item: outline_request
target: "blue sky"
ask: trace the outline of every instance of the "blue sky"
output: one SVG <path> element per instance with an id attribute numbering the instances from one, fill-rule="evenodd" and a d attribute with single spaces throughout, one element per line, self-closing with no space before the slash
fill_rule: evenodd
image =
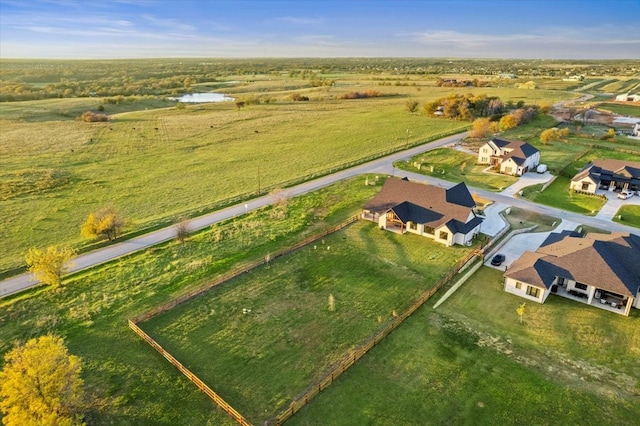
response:
<path id="1" fill-rule="evenodd" d="M 592 59 L 640 59 L 640 0 L 562 0 L 460 1 L 416 0 L 412 1 L 308 0 L 287 1 L 145 0 L 0 0 L 0 58 L 75 58 L 202 57 L 444 57 L 499 58 Z"/>

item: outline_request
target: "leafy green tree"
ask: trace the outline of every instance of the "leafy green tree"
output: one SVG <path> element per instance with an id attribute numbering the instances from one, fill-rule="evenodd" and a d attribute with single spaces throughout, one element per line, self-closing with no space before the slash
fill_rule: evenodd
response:
<path id="1" fill-rule="evenodd" d="M 115 239 L 123 226 L 124 226 L 124 219 L 117 213 L 113 207 L 105 207 L 89 215 L 81 227 L 81 235 L 86 238 L 94 238 L 105 237 L 111 241 Z"/>
<path id="2" fill-rule="evenodd" d="M 67 271 L 68 263 L 75 255 L 75 251 L 70 248 L 58 248 L 54 246 L 50 246 L 45 250 L 41 250 L 37 248 L 30 248 L 26 257 L 26 262 L 28 269 L 36 279 L 43 283 L 50 285 L 55 288 L 60 285 L 62 276 Z"/>
<path id="3" fill-rule="evenodd" d="M 5 363 L 0 375 L 0 409 L 3 414 L 2 423 L 7 426 L 38 425 L 73 426 L 82 424 L 82 411 L 85 407 L 84 400 L 83 381 L 80 376 L 81 368 L 80 360 L 77 356 L 69 355 L 63 340 L 58 337 L 47 335 L 32 339 L 8 352 L 4 357 Z"/>

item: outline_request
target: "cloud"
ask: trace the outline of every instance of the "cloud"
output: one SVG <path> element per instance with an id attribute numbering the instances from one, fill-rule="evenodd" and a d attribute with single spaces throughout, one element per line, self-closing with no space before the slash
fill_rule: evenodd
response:
<path id="1" fill-rule="evenodd" d="M 175 19 L 168 19 L 158 18 L 151 15 L 142 15 L 143 19 L 158 27 L 165 28 L 176 29 L 182 31 L 195 31 L 196 27 L 194 26 Z"/>
<path id="2" fill-rule="evenodd" d="M 276 18 L 276 20 L 293 24 L 300 25 L 320 25 L 325 21 L 321 18 L 305 17 L 285 16 L 283 17 Z"/>

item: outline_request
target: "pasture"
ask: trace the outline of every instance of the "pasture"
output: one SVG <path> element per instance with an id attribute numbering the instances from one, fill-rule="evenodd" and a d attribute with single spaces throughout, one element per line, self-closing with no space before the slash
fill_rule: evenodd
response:
<path id="1" fill-rule="evenodd" d="M 326 424 L 477 424 L 481 425 L 558 424 L 590 424 L 597 418 L 606 423 L 633 424 L 640 414 L 637 396 L 640 391 L 640 373 L 636 361 L 640 353 L 639 317 L 636 311 L 629 319 L 558 297 L 551 296 L 544 305 L 527 302 L 524 325 L 520 325 L 515 311 L 523 299 L 502 292 L 501 271 L 483 267 L 450 298 L 435 311 L 431 308 L 437 297 L 421 308 L 398 329 L 290 420 L 291 425 L 314 425 L 320 417 Z"/>
<path id="2" fill-rule="evenodd" d="M 379 186 L 364 185 L 364 177 L 359 177 L 289 200 L 285 215 L 274 218 L 274 209 L 267 208 L 206 229 L 189 237 L 186 243 L 169 242 L 65 278 L 62 287 L 55 291 L 42 287 L 0 301 L 0 354 L 4 354 L 17 342 L 48 333 L 63 336 L 71 353 L 81 358 L 90 407 L 87 424 L 150 425 L 195 424 L 202 425 L 231 424 L 227 415 L 216 409 L 213 403 L 126 326 L 128 319 L 200 286 L 216 276 L 280 250 L 294 243 L 338 224 L 359 211 L 361 206 L 379 191 Z M 335 305 L 339 308 L 343 302 L 338 298 Z"/>
<path id="3" fill-rule="evenodd" d="M 423 237 L 382 231 L 373 223 L 361 221 L 318 242 L 272 262 L 268 268 L 261 267 L 140 324 L 146 332 L 210 386 L 253 423 L 260 424 L 283 409 L 289 401 L 315 381 L 347 351 L 376 331 L 396 314 L 402 313 L 420 294 L 428 290 L 447 273 L 455 263 L 471 250 L 467 247 L 448 248 Z"/>
<path id="4" fill-rule="evenodd" d="M 0 231 L 0 271 L 6 271 L 22 266 L 25 251 L 31 246 L 70 245 L 81 250 L 90 249 L 92 242 L 80 240 L 79 227 L 89 213 L 108 204 L 120 211 L 126 222 L 125 233 L 134 233 L 172 223 L 180 216 L 193 216 L 219 207 L 232 199 L 238 201 L 326 173 L 380 154 L 432 139 L 436 135 L 466 130 L 468 123 L 430 118 L 419 112 L 409 113 L 404 106 L 409 98 L 422 103 L 454 93 L 467 93 L 471 88 L 435 87 L 432 77 L 338 73 L 326 76 L 335 78 L 332 86 L 313 86 L 308 79 L 280 74 L 228 75 L 210 82 L 198 82 L 201 86 L 214 85 L 219 90 L 247 103 L 240 110 L 233 103 L 189 105 L 179 110 L 162 96 L 126 96 L 115 105 L 96 97 L 0 103 L 0 163 L 0 212 L 8 225 Z M 548 103 L 576 95 L 558 91 L 484 87 L 473 88 L 473 92 L 499 96 L 503 99 L 531 103 Z M 77 119 L 83 110 L 96 110 L 100 104 L 113 119 L 107 123 L 86 123 Z M 370 89 L 379 91 L 383 97 L 340 101 L 343 94 Z M 308 96 L 309 102 L 291 101 L 292 93 Z"/>

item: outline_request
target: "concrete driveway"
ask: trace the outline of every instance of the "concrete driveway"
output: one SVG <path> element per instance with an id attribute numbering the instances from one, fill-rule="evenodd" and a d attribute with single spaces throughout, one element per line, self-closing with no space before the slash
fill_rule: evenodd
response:
<path id="1" fill-rule="evenodd" d="M 551 232 L 560 232 L 564 230 L 574 230 L 581 224 L 567 220 L 563 220 L 553 231 L 545 232 L 532 232 L 515 235 L 500 248 L 497 252 L 505 255 L 506 259 L 499 267 L 491 266 L 490 261 L 493 256 L 489 256 L 484 264 L 495 269 L 505 270 L 526 251 L 533 251 L 537 250 Z"/>
<path id="2" fill-rule="evenodd" d="M 640 205 L 640 196 L 635 195 L 628 199 L 624 200 L 617 198 L 618 192 L 599 190 L 598 189 L 597 194 L 601 194 L 605 195 L 608 199 L 607 203 L 603 206 L 601 210 L 597 213 L 595 217 L 599 219 L 606 220 L 611 220 L 618 211 L 623 205 Z"/>
<path id="3" fill-rule="evenodd" d="M 481 232 L 492 237 L 498 234 L 507 224 L 504 220 L 499 213 L 508 207 L 506 204 L 498 203 L 493 203 L 485 208 L 484 211 L 485 218 L 480 228 Z"/>
<path id="4" fill-rule="evenodd" d="M 502 195 L 513 196 L 517 193 L 523 188 L 529 186 L 537 184 L 542 184 L 548 182 L 554 177 L 548 171 L 540 174 L 536 172 L 528 172 L 518 178 L 518 181 L 508 187 L 501 192 Z"/>

